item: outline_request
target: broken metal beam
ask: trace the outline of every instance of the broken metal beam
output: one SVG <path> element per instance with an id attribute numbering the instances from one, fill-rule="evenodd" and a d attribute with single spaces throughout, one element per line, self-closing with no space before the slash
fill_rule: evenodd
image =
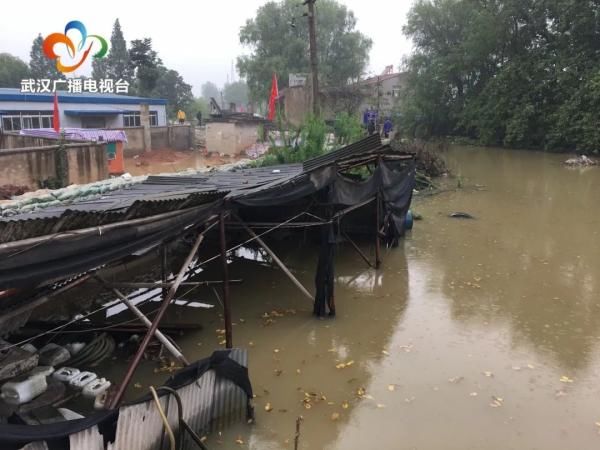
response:
<path id="1" fill-rule="evenodd" d="M 148 328 L 151 328 L 152 323 L 125 295 L 115 288 L 107 285 L 112 291 L 130 310 Z M 173 344 L 160 330 L 156 329 L 154 333 L 156 337 L 174 357 L 185 365 L 189 365 L 189 361 L 185 357 Z M 106 284 L 100 277 L 96 277 L 101 283 Z"/>
<path id="2" fill-rule="evenodd" d="M 216 221 L 199 234 L 192 248 L 182 266 L 175 280 L 169 289 L 167 294 L 163 300 L 159 309 L 150 327 L 144 337 L 135 355 L 131 361 L 126 373 L 120 385 L 116 388 L 116 392 L 109 399 L 108 404 L 110 409 L 114 409 L 118 407 L 122 399 L 126 389 L 130 382 L 134 373 L 138 366 L 147 347 L 155 333 L 159 324 L 185 275 L 187 270 L 204 238 L 205 234 L 216 223 Z"/>
<path id="3" fill-rule="evenodd" d="M 130 288 L 132 289 L 141 288 L 145 289 L 150 288 L 161 288 L 163 287 L 168 288 L 173 284 L 170 282 L 163 283 L 145 282 L 106 282 L 105 284 L 110 287 L 119 289 L 120 288 L 125 289 Z M 210 281 L 188 282 L 184 282 L 180 283 L 180 286 L 204 286 L 219 285 L 225 282 L 221 280 Z M 237 279 L 233 280 L 229 280 L 229 284 L 239 284 L 244 281 L 241 279 Z"/>
<path id="4" fill-rule="evenodd" d="M 234 216 L 238 222 L 246 231 L 250 236 L 258 242 L 271 257 L 275 263 L 279 266 L 290 279 L 300 290 L 306 297 L 313 301 L 313 297 L 310 293 L 290 271 L 271 249 L 267 245 L 263 240 L 236 215 Z"/>

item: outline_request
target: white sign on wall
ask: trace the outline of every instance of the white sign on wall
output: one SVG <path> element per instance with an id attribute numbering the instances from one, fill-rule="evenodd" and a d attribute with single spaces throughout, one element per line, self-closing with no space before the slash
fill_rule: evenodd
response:
<path id="1" fill-rule="evenodd" d="M 299 73 L 295 74 L 291 73 L 289 75 L 289 87 L 304 86 L 306 83 L 308 76 L 307 74 L 303 74 Z"/>

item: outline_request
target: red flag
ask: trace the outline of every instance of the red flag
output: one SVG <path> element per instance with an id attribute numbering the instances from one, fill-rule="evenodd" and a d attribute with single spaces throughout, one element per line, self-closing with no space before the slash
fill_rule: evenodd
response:
<path id="1" fill-rule="evenodd" d="M 53 120 L 53 126 L 54 130 L 58 133 L 60 129 L 60 120 L 59 116 L 58 101 L 57 94 L 55 91 L 54 95 L 54 99 Z"/>
<path id="2" fill-rule="evenodd" d="M 272 82 L 271 92 L 269 102 L 269 106 L 268 119 L 272 121 L 275 117 L 276 104 L 276 100 L 279 95 L 278 90 L 277 78 L 275 73 L 273 73 Z"/>

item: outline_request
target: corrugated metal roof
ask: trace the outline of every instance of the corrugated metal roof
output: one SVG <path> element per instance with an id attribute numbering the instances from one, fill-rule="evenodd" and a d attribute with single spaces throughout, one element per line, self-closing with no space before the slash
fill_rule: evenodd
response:
<path id="1" fill-rule="evenodd" d="M 362 154 L 366 154 L 383 149 L 379 135 L 375 134 L 360 141 L 299 164 L 293 164 L 226 171 L 205 172 L 192 175 L 172 176 L 150 176 L 143 182 L 118 190 L 110 192 L 96 198 L 74 202 L 70 204 L 46 208 L 31 212 L 0 218 L 0 243 L 14 241 L 64 231 L 90 227 L 158 214 L 208 203 L 227 197 L 233 201 L 238 196 L 253 194 L 265 189 L 270 189 L 319 168 Z"/>
<path id="2" fill-rule="evenodd" d="M 375 150 L 382 146 L 380 135 L 376 133 L 361 140 L 339 149 L 311 159 L 304 162 L 303 165 L 303 169 L 305 172 L 309 172 L 323 166 L 330 165 L 337 161 L 357 154 L 370 152 Z"/>

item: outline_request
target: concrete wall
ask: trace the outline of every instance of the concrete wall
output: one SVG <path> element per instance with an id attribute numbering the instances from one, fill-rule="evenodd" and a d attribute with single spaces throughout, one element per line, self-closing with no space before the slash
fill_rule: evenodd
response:
<path id="1" fill-rule="evenodd" d="M 55 157 L 58 145 L 50 146 L 17 148 L 0 150 L 0 184 L 10 184 L 27 186 L 31 189 L 37 189 L 42 181 L 56 177 L 56 168 Z M 106 144 L 79 143 L 75 144 L 66 144 L 68 168 L 68 184 L 84 184 L 108 178 L 108 166 Z"/>
<path id="2" fill-rule="evenodd" d="M 305 86 L 299 86 L 285 89 L 285 94 L 283 104 L 286 119 L 295 126 L 300 126 L 312 109 L 312 93 L 311 88 L 308 84 Z"/>
<path id="3" fill-rule="evenodd" d="M 161 127 L 150 127 L 151 141 L 151 150 L 158 150 L 167 148 L 177 150 L 188 150 L 194 146 L 194 128 L 190 125 L 170 125 Z M 124 143 L 124 150 L 125 156 L 131 156 L 140 154 L 144 152 L 144 132 L 143 127 L 133 127 L 129 128 L 119 128 L 126 132 L 128 142 Z"/>
<path id="4" fill-rule="evenodd" d="M 239 154 L 257 142 L 258 138 L 258 124 L 231 123 L 221 122 L 210 122 L 206 124 L 206 149 L 210 152 L 216 152 L 223 154 L 234 156 Z"/>

